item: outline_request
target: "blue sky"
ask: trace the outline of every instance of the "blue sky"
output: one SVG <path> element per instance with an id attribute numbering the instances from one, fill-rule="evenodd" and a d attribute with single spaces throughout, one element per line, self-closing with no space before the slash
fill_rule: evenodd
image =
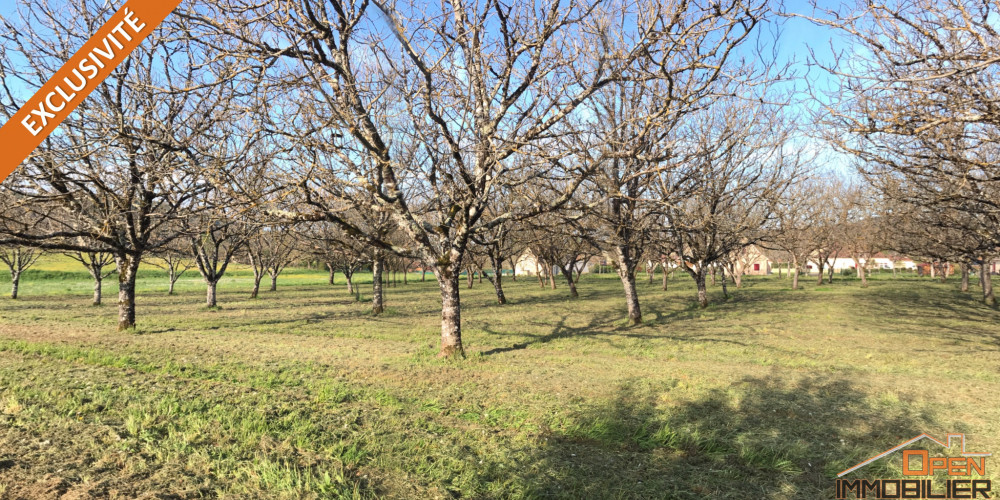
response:
<path id="1" fill-rule="evenodd" d="M 813 47 L 819 56 L 824 57 L 830 54 L 829 44 L 832 39 L 838 48 L 842 46 L 829 29 L 816 26 L 805 20 L 792 18 L 781 21 L 783 32 L 778 47 L 780 57 L 788 59 L 795 58 L 798 62 L 800 71 L 804 73 L 805 69 L 805 62 L 808 56 L 807 46 Z M 785 0 L 785 11 L 807 14 L 813 11 L 806 0 Z M 16 16 L 16 0 L 0 0 L 0 17 Z M 820 6 L 828 5 L 833 7 L 840 3 L 827 0 L 820 2 Z M 814 79 L 824 77 L 814 70 L 810 77 Z M 50 0 L 53 5 L 58 4 L 58 0 Z M 120 0 L 113 3 L 124 3 Z"/>
<path id="2" fill-rule="evenodd" d="M 778 60 L 785 61 L 790 60 L 795 61 L 794 71 L 804 79 L 795 84 L 796 90 L 803 91 L 807 82 L 821 88 L 829 86 L 832 81 L 823 71 L 815 68 L 809 70 L 806 65 L 810 46 L 821 60 L 830 60 L 831 42 L 835 50 L 840 50 L 844 45 L 836 36 L 834 32 L 825 27 L 817 26 L 803 19 L 793 18 L 784 18 L 764 27 L 760 35 L 767 41 L 769 32 L 780 24 L 781 36 L 777 46 Z M 785 0 L 784 11 L 802 14 L 812 14 L 812 9 L 807 0 Z M 0 0 L 0 16 L 7 17 L 16 16 L 16 0 Z M 846 170 L 846 159 L 829 154 L 824 161 L 837 170 Z M 830 0 L 820 1 L 820 7 L 828 6 L 835 7 L 841 4 Z M 805 105 L 805 96 L 800 94 L 801 106 Z M 54 6 L 59 0 L 50 0 Z M 118 0 L 112 3 L 122 3 L 122 0 Z"/>

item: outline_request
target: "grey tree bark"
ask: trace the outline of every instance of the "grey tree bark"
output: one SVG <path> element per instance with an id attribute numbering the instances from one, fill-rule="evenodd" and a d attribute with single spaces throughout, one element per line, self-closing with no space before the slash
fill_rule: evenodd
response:
<path id="1" fill-rule="evenodd" d="M 461 338 L 461 322 L 459 274 L 450 269 L 446 268 L 437 270 L 435 274 L 439 282 L 442 300 L 442 348 L 438 356 L 448 358 L 455 357 L 464 357 L 464 351 Z"/>
<path id="2" fill-rule="evenodd" d="M 135 286 L 140 259 L 138 255 L 120 254 L 115 257 L 119 272 L 119 298 L 118 303 L 119 309 L 118 313 L 119 319 L 118 330 L 121 331 L 135 328 L 135 317 L 136 313 L 135 302 Z"/>
<path id="3" fill-rule="evenodd" d="M 980 277 L 980 281 L 983 293 L 984 303 L 990 306 L 996 306 L 996 302 L 992 286 L 991 273 L 987 270 L 987 266 L 985 264 L 981 266 Z"/>
<path id="4" fill-rule="evenodd" d="M 383 269 L 385 264 L 383 258 L 376 258 L 373 263 L 373 287 L 372 310 L 372 315 L 378 315 L 384 312 L 383 281 Z"/>
<path id="5" fill-rule="evenodd" d="M 695 278 L 697 289 L 698 303 L 701 308 L 706 308 L 708 304 L 705 270 L 700 266 L 698 270 L 695 274 Z"/>
<path id="6" fill-rule="evenodd" d="M 207 281 L 206 285 L 206 306 L 210 308 L 217 307 L 217 281 Z"/>
<path id="7" fill-rule="evenodd" d="M 792 274 L 792 289 L 797 291 L 799 282 L 799 265 L 796 258 L 793 256 L 792 267 L 793 267 L 790 271 Z"/>

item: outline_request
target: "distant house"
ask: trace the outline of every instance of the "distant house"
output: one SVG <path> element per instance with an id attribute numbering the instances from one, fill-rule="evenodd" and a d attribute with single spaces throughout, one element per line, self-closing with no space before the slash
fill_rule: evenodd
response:
<path id="1" fill-rule="evenodd" d="M 872 257 L 872 262 L 869 266 L 870 269 L 878 269 L 891 270 L 896 267 L 895 263 L 893 259 L 880 253 L 879 253 Z"/>
<path id="2" fill-rule="evenodd" d="M 847 257 L 838 257 L 833 259 L 832 264 L 828 264 L 828 268 L 832 267 L 835 272 L 846 270 L 855 270 L 856 264 L 853 258 Z M 863 265 L 866 259 L 860 259 Z"/>
<path id="3" fill-rule="evenodd" d="M 867 264 L 868 259 L 862 258 L 858 260 L 862 266 L 866 266 L 869 271 L 880 269 L 886 270 L 901 269 L 917 269 L 917 265 L 912 259 L 906 258 L 896 260 L 890 256 L 880 253 L 876 253 L 871 259 L 871 264 Z M 832 267 L 835 272 L 846 270 L 856 270 L 858 264 L 853 257 L 838 257 L 826 262 L 823 268 L 828 269 Z M 811 272 L 819 268 L 815 256 L 810 258 L 807 268 Z"/>
<path id="4" fill-rule="evenodd" d="M 996 274 L 1000 273 L 1000 260 L 993 259 L 986 263 L 988 271 L 992 274 Z"/>
<path id="5" fill-rule="evenodd" d="M 853 259 L 842 257 L 836 257 L 838 258 L 828 259 L 824 262 L 822 267 L 825 273 L 832 268 L 835 271 L 839 271 L 843 269 L 854 269 L 855 265 Z M 805 268 L 807 274 L 815 274 L 819 272 L 819 259 L 815 253 L 808 258 Z"/>
<path id="6" fill-rule="evenodd" d="M 516 260 L 514 266 L 515 274 L 533 276 L 542 271 L 541 264 L 530 249 L 525 249 L 522 253 Z"/>
<path id="7" fill-rule="evenodd" d="M 736 272 L 745 275 L 769 275 L 772 270 L 772 261 L 768 256 L 765 251 L 756 245 L 750 245 L 740 250 L 734 258 L 733 261 L 737 267 Z"/>
<path id="8" fill-rule="evenodd" d="M 514 269 L 517 275 L 535 276 L 538 272 L 544 272 L 542 264 L 530 249 L 525 249 L 519 257 L 515 261 Z M 584 273 L 591 272 L 594 267 L 603 263 L 603 260 L 597 257 L 593 257 L 585 261 L 582 260 L 576 263 L 574 271 L 577 273 Z M 557 275 L 561 272 L 558 267 L 553 265 L 551 271 L 552 275 Z"/>
<path id="9" fill-rule="evenodd" d="M 949 262 L 922 262 L 916 267 L 919 276 L 930 276 L 932 277 L 939 276 L 942 271 L 947 275 L 952 275 L 955 271 L 954 266 Z"/>

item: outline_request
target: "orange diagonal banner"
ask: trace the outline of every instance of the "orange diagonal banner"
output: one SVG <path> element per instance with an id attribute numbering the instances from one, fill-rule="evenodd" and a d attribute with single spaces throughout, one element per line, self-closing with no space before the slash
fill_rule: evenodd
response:
<path id="1" fill-rule="evenodd" d="M 129 0 L 25 104 L 0 130 L 0 182 L 7 178 L 38 146 L 122 61 L 180 4 L 181 0 Z"/>

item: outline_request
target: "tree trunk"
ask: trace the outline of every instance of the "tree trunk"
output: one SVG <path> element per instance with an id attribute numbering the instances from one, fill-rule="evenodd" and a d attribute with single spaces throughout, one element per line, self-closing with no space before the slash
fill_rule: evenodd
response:
<path id="1" fill-rule="evenodd" d="M 263 276 L 255 273 L 254 280 L 254 284 L 250 296 L 251 299 L 255 299 L 258 298 L 259 290 L 260 286 L 260 282 Z"/>
<path id="2" fill-rule="evenodd" d="M 502 286 L 502 259 L 493 258 L 491 257 L 492 264 L 494 268 L 494 274 L 492 278 L 489 278 L 495 289 L 497 300 L 499 305 L 503 305 L 507 303 Z"/>
<path id="3" fill-rule="evenodd" d="M 18 297 L 19 286 L 20 272 L 12 272 L 12 280 L 11 299 L 15 301 Z"/>
<path id="4" fill-rule="evenodd" d="M 100 306 L 102 303 L 102 281 L 100 271 L 98 271 L 98 275 L 94 278 L 94 289 L 93 306 Z"/>
<path id="5" fill-rule="evenodd" d="M 832 264 L 828 267 L 829 283 L 832 284 L 835 270 Z"/>
<path id="6" fill-rule="evenodd" d="M 715 266 L 712 266 L 711 276 L 712 280 L 712 284 L 714 287 L 717 283 L 717 278 L 716 273 L 717 275 L 717 270 Z"/>
<path id="7" fill-rule="evenodd" d="M 791 267 L 788 268 L 788 273 L 792 279 L 792 290 L 797 290 L 799 282 L 799 267 L 797 257 L 793 256 L 792 258 Z"/>
<path id="8" fill-rule="evenodd" d="M 168 295 L 172 295 L 174 294 L 175 284 L 178 278 L 175 274 L 171 273 L 168 291 Z"/>
<path id="9" fill-rule="evenodd" d="M 855 263 L 855 267 L 857 272 L 858 277 L 861 279 L 862 285 L 861 283 L 862 288 L 866 288 L 868 286 L 866 274 L 866 270 L 862 264 L 861 265 L 860 259 L 854 259 Z"/>
<path id="10" fill-rule="evenodd" d="M 936 272 L 935 268 L 936 266 L 934 262 L 931 262 L 929 268 L 930 266 L 930 277 L 933 278 L 935 277 L 935 272 Z"/>
<path id="11" fill-rule="evenodd" d="M 473 272 L 471 268 L 470 268 L 466 270 L 467 278 L 467 288 L 472 289 L 474 284 L 474 277 Z"/>
<path id="12" fill-rule="evenodd" d="M 980 279 L 985 303 L 990 306 L 995 306 L 996 302 L 992 288 L 991 275 L 986 268 L 985 262 L 981 267 Z"/>
<path id="13" fill-rule="evenodd" d="M 634 272 L 628 272 L 624 266 L 619 266 L 619 274 L 622 283 L 625 296 L 628 314 L 628 322 L 630 326 L 640 325 L 642 321 L 642 316 L 637 292 L 635 276 Z"/>
<path id="14" fill-rule="evenodd" d="M 116 263 L 119 274 L 119 298 L 118 302 L 119 310 L 119 321 L 118 330 L 121 331 L 135 328 L 135 319 L 136 315 L 135 302 L 135 285 L 141 256 L 126 255 L 122 256 L 116 256 Z"/>
<path id="15" fill-rule="evenodd" d="M 442 329 L 441 350 L 438 357 L 443 358 L 465 357 L 461 339 L 461 317 L 459 275 L 450 268 L 436 270 L 435 274 L 439 282 L 442 300 Z M 455 268 L 461 269 L 456 264 Z"/>
<path id="16" fill-rule="evenodd" d="M 571 269 L 568 269 L 561 265 L 559 267 L 560 271 L 566 279 L 570 290 L 570 295 L 574 298 L 578 298 L 579 296 L 576 285 L 573 278 L 573 273 Z"/>
<path id="17" fill-rule="evenodd" d="M 818 263 L 819 278 L 818 279 L 817 285 L 822 285 L 824 284 L 825 272 L 825 267 L 823 263 Z"/>
<path id="18" fill-rule="evenodd" d="M 661 262 L 662 278 L 662 290 L 666 291 L 668 286 L 668 281 L 667 264 L 666 260 Z"/>
<path id="19" fill-rule="evenodd" d="M 705 271 L 701 267 L 695 275 L 695 279 L 697 288 L 698 303 L 701 308 L 706 308 L 708 304 Z"/>
<path id="20" fill-rule="evenodd" d="M 372 310 L 372 315 L 378 315 L 384 312 L 383 295 L 383 282 L 382 284 L 384 262 L 380 257 L 374 260 L 372 268 L 373 270 L 373 287 Z"/>
<path id="21" fill-rule="evenodd" d="M 353 270 L 345 269 L 344 271 L 347 288 L 349 294 L 354 295 L 355 291 L 353 281 Z"/>
<path id="22" fill-rule="evenodd" d="M 503 305 L 507 303 L 500 279 L 499 274 L 495 279 L 493 283 L 495 291 L 497 297 L 498 305 Z"/>
<path id="23" fill-rule="evenodd" d="M 641 324 L 642 318 L 640 305 L 637 293 L 636 278 L 636 271 L 638 264 L 634 259 L 634 254 L 628 246 L 624 245 L 615 245 L 613 255 L 605 255 L 608 257 L 613 257 L 616 271 L 622 283 L 627 308 L 628 318 L 628 325 L 633 326 Z"/>
<path id="24" fill-rule="evenodd" d="M 212 281 L 207 283 L 206 298 L 206 307 L 212 308 L 217 306 L 217 281 Z"/>
<path id="25" fill-rule="evenodd" d="M 277 274 L 272 274 L 270 275 L 271 281 L 270 287 L 269 291 L 273 291 L 272 292 L 276 291 L 276 284 Z"/>
<path id="26" fill-rule="evenodd" d="M 510 260 L 512 271 L 511 279 L 512 281 L 516 281 L 516 263 L 514 257 L 511 257 Z"/>
<path id="27" fill-rule="evenodd" d="M 647 280 L 649 285 L 652 285 L 653 281 L 653 275 L 655 271 L 655 268 L 648 263 L 647 264 L 646 268 Z"/>
<path id="28" fill-rule="evenodd" d="M 720 268 L 722 288 L 725 300 L 728 300 L 730 298 L 728 293 L 727 284 L 726 268 L 724 264 Z"/>
<path id="29" fill-rule="evenodd" d="M 961 263 L 961 292 L 967 292 L 969 288 L 969 267 L 967 263 Z"/>
<path id="30" fill-rule="evenodd" d="M 335 266 L 330 263 L 326 263 L 326 265 L 329 271 L 329 279 L 328 283 L 331 285 L 335 285 Z"/>

